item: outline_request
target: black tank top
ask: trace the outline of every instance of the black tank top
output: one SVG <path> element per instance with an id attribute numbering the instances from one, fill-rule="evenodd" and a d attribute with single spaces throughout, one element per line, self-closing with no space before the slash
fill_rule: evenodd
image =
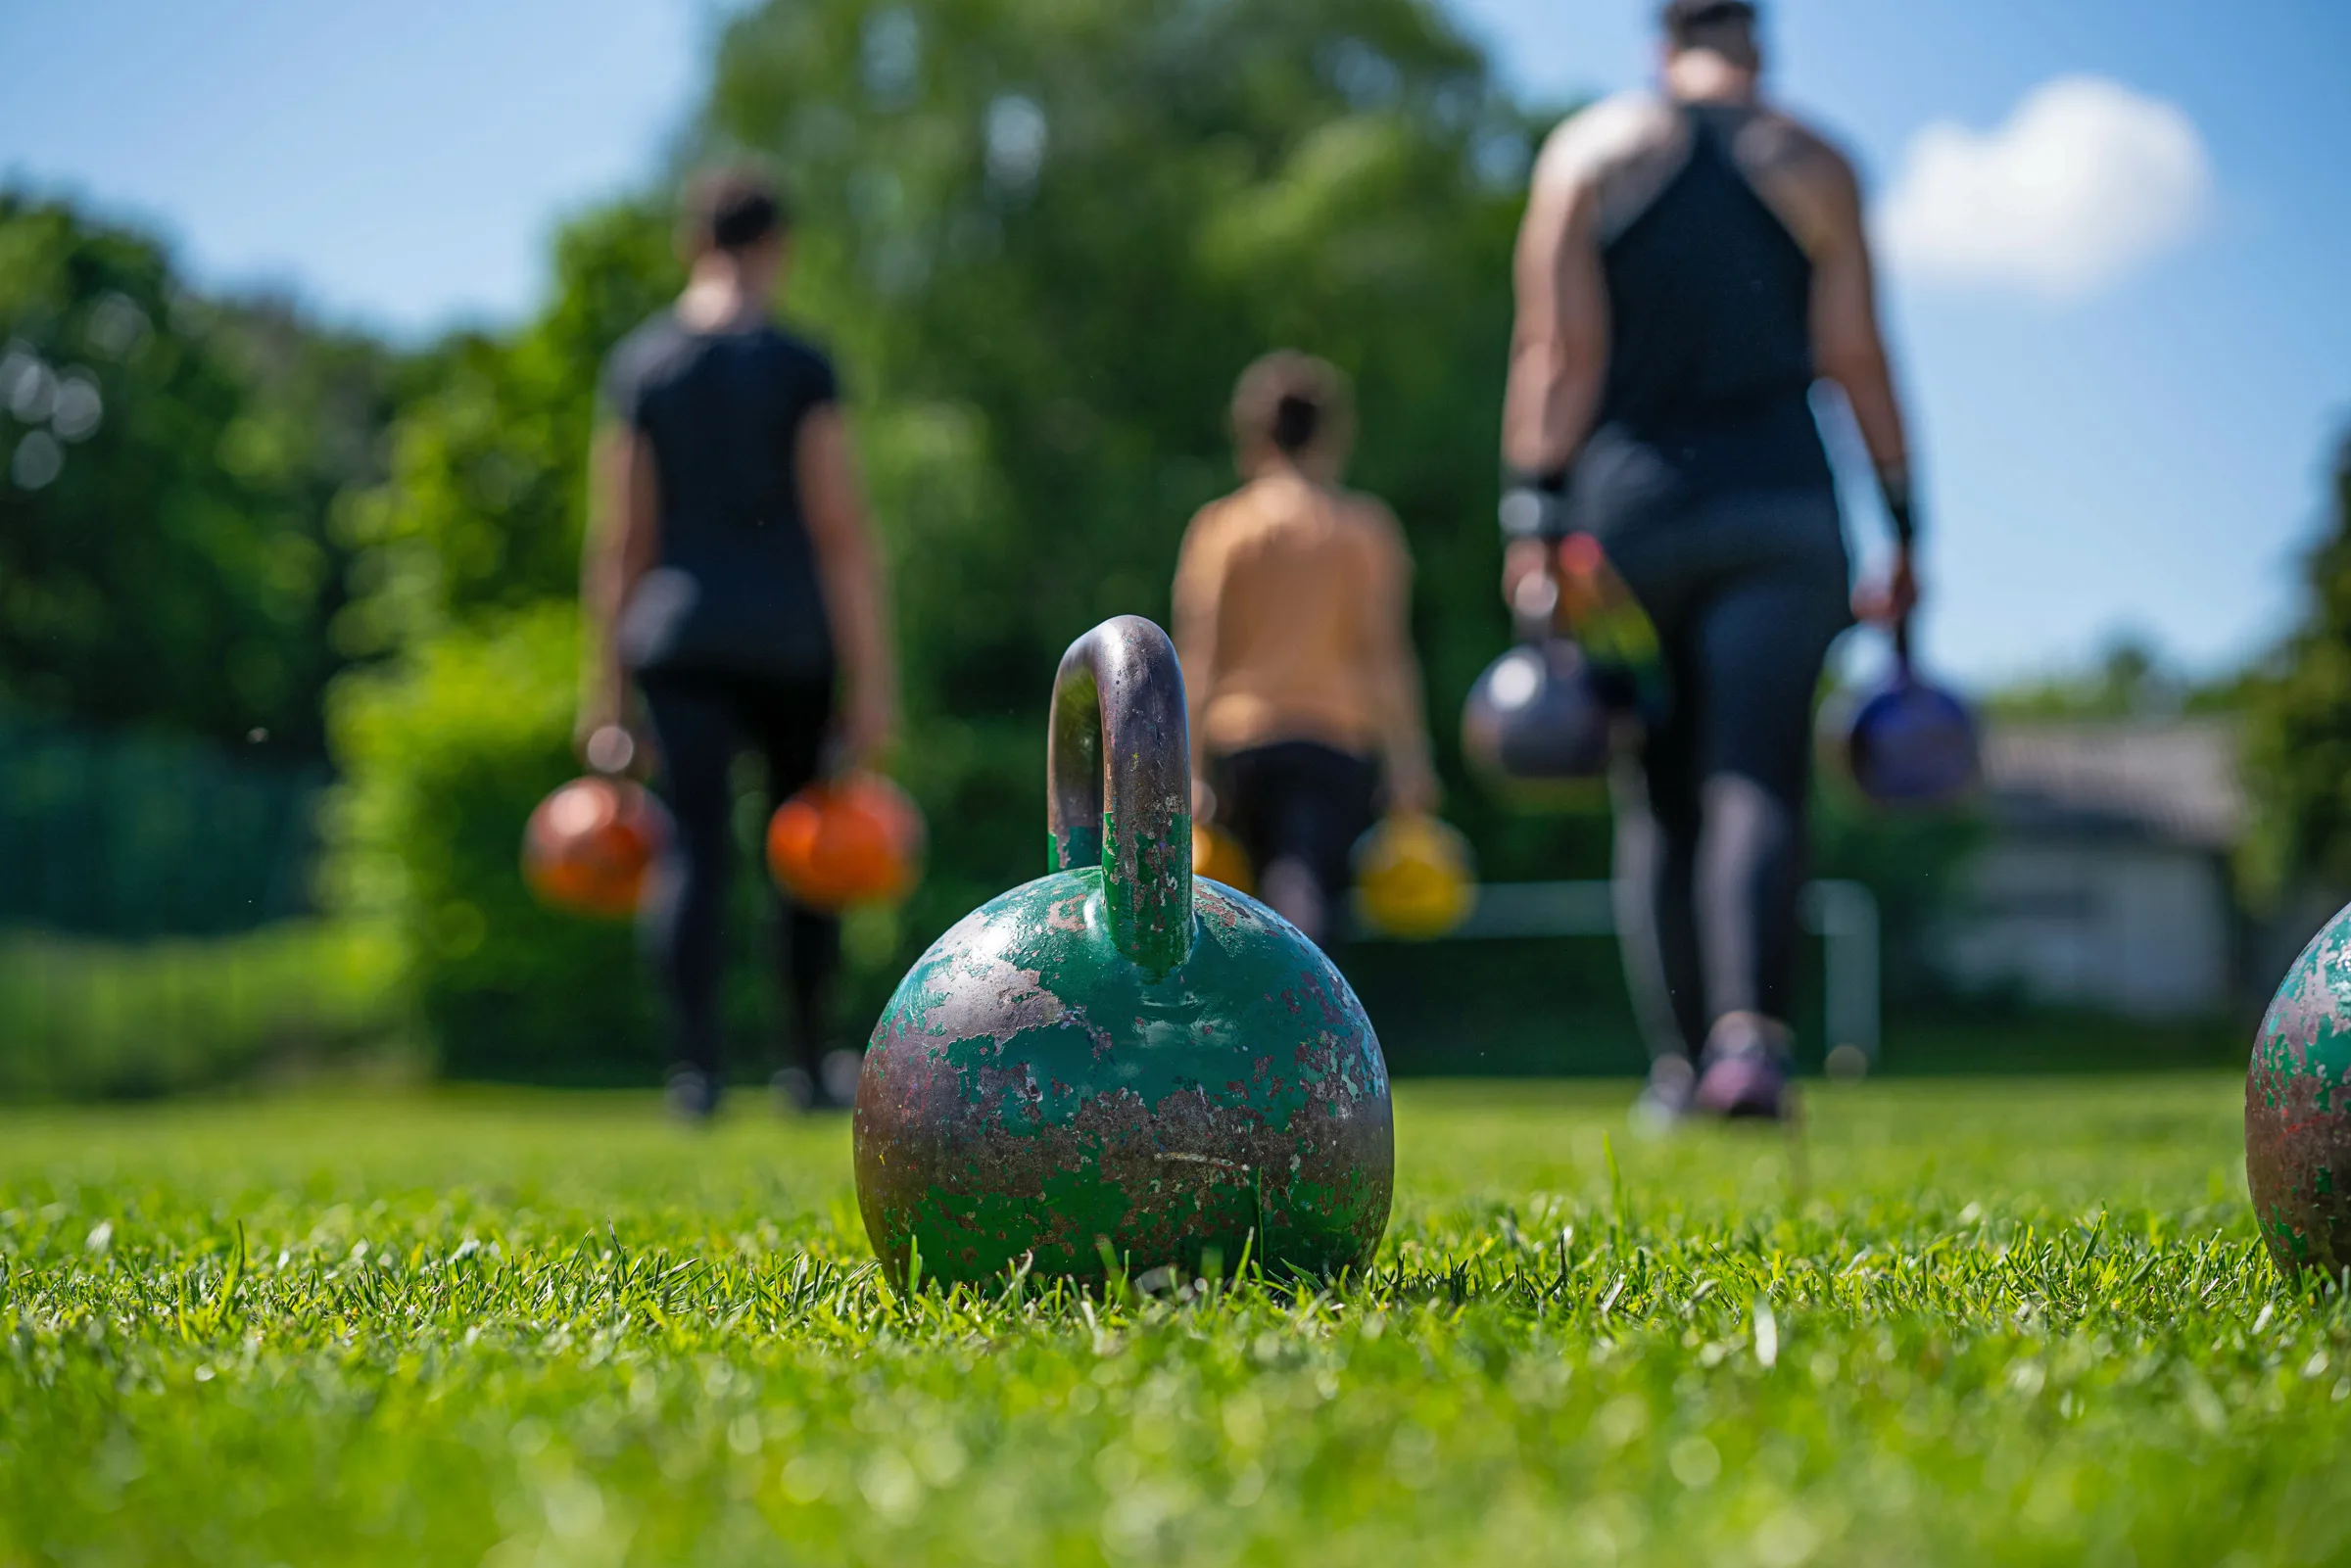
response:
<path id="1" fill-rule="evenodd" d="M 1737 106 L 1681 106 L 1692 141 L 1688 161 L 1647 208 L 1602 247 L 1610 316 L 1609 362 L 1594 431 L 1578 460 L 1570 500 L 1576 524 L 1602 535 L 1725 492 L 1833 490 L 1833 479 L 1806 396 L 1814 376 L 1810 341 L 1811 261 L 1738 167 L 1730 143 L 1755 111 Z"/>
<path id="2" fill-rule="evenodd" d="M 630 667 L 796 679 L 822 675 L 833 666 L 833 643 L 800 502 L 795 448 L 800 425 L 812 410 L 838 398 L 836 373 L 823 354 L 773 325 L 721 333 L 691 332 L 666 313 L 648 322 L 616 348 L 606 368 L 603 397 L 607 412 L 637 428 L 652 449 L 660 498 L 657 561 L 625 606 L 617 633 L 622 656 Z"/>

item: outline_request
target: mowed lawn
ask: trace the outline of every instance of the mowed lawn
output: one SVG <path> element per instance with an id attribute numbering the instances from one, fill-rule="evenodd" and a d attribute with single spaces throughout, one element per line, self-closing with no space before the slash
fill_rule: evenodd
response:
<path id="1" fill-rule="evenodd" d="M 2275 1285 L 2245 1209 L 2236 1083 L 2177 1078 L 1882 1084 L 1812 1095 L 1805 1134 L 1703 1128 L 1658 1141 L 1632 1134 L 1620 1085 L 1417 1084 L 1399 1091 L 1400 1196 L 1375 1277 L 1295 1292 L 1268 1284 L 1097 1303 L 1047 1291 L 899 1302 L 875 1279 L 851 1192 L 845 1121 L 782 1121 L 747 1100 L 703 1136 L 664 1124 L 651 1099 L 486 1093 L 0 1114 L 0 1564 L 64 1563 L 2294 1563 L 2351 1559 L 2351 1315 Z"/>

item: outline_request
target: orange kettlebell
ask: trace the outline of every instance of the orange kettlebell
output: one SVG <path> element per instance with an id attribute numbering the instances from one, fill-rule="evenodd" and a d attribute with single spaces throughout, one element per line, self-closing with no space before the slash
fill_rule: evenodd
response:
<path id="1" fill-rule="evenodd" d="M 878 774 L 858 773 L 812 784 L 782 804 L 771 819 L 767 836 L 768 865 L 776 882 L 798 902 L 821 911 L 860 904 L 902 900 L 918 882 L 926 834 L 922 813 L 910 797 L 893 782 Z"/>
<path id="2" fill-rule="evenodd" d="M 546 797 L 533 812 L 526 826 L 522 861 L 525 881 L 540 901 L 554 909 L 601 918 L 626 918 L 635 912 L 653 864 L 668 844 L 672 830 L 666 809 L 639 784 L 627 780 L 592 775 L 565 784 Z"/>

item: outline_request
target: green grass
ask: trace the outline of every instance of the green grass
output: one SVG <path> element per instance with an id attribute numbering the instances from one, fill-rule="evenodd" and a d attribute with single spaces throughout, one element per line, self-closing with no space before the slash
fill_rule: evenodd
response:
<path id="1" fill-rule="evenodd" d="M 779 1124 L 745 1104 L 709 1137 L 666 1127 L 643 1098 L 499 1094 L 386 1103 L 280 1101 L 0 1115 L 0 1564 L 66 1563 L 1481 1562 L 2262 1564 L 2351 1560 L 2351 1314 L 2273 1283 L 2243 1204 L 2236 1086 L 2222 1077 L 1892 1085 L 1814 1095 L 1807 1138 L 1707 1129 L 1657 1142 L 1628 1135 L 1618 1087 L 1411 1084 L 1399 1093 L 1401 1194 L 1375 1278 L 1294 1292 L 1256 1282 L 1193 1297 L 1089 1302 L 1047 1290 L 899 1302 L 875 1283 L 849 1185 L 843 1123 Z"/>

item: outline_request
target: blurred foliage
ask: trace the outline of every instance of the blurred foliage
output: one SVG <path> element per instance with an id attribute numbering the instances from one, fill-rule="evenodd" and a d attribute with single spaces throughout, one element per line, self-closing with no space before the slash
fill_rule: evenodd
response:
<path id="1" fill-rule="evenodd" d="M 401 1024 L 394 983 L 398 950 L 385 933 L 349 924 L 291 922 L 232 937 L 121 943 L 21 932 L 0 941 L 0 1101 L 140 1097 L 224 1084 L 264 1072 L 350 1065 L 353 1053 L 389 1046 Z"/>
<path id="2" fill-rule="evenodd" d="M 243 745 L 258 732 L 277 750 L 321 755 L 320 693 L 338 662 L 324 634 L 343 597 L 345 559 L 327 525 L 338 493 L 370 473 L 393 393 L 393 356 L 367 340 L 319 331 L 282 304 L 210 302 L 185 288 L 157 241 L 76 213 L 66 204 L 0 189 L 0 700 L 102 723 L 161 726 Z"/>
<path id="3" fill-rule="evenodd" d="M 2186 714 L 2233 713 L 2244 709 L 2255 684 L 2255 677 L 2245 673 L 2216 681 L 2194 682 L 2167 663 L 2160 649 L 2137 635 L 2127 634 L 2113 641 L 2090 669 L 2014 684 L 1985 694 L 1980 705 L 1989 716 L 2006 719 L 2161 719 Z"/>
<path id="4" fill-rule="evenodd" d="M 382 483 L 350 495 L 337 517 L 337 539 L 356 552 L 351 600 L 332 626 L 335 643 L 347 656 L 367 657 L 409 646 L 474 617 L 575 594 L 586 492 L 586 452 L 600 361 L 616 340 L 674 296 L 682 281 L 665 218 L 650 206 L 624 203 L 592 213 L 568 225 L 555 240 L 552 304 L 511 338 L 465 332 L 442 342 L 408 365 L 403 380 L 412 388 L 390 430 L 388 472 Z"/>
<path id="5" fill-rule="evenodd" d="M 391 931 L 401 951 L 401 985 L 448 1071 L 459 1075 L 593 1082 L 653 1066 L 651 991 L 635 958 L 630 927 L 560 916 L 535 904 L 518 875 L 519 845 L 531 807 L 568 774 L 577 622 L 572 605 L 552 600 L 431 637 L 394 661 L 347 676 L 333 693 L 333 729 L 346 778 L 329 808 L 331 901 L 341 913 Z"/>
<path id="6" fill-rule="evenodd" d="M 2305 561 L 2308 599 L 2303 621 L 2264 669 L 2248 682 L 2245 767 L 2253 807 L 2253 827 L 2238 860 L 2242 879 L 2254 895 L 2273 900 L 2311 888 L 2351 888 L 2351 436 L 2337 450 L 2328 491 L 2329 529 Z"/>

